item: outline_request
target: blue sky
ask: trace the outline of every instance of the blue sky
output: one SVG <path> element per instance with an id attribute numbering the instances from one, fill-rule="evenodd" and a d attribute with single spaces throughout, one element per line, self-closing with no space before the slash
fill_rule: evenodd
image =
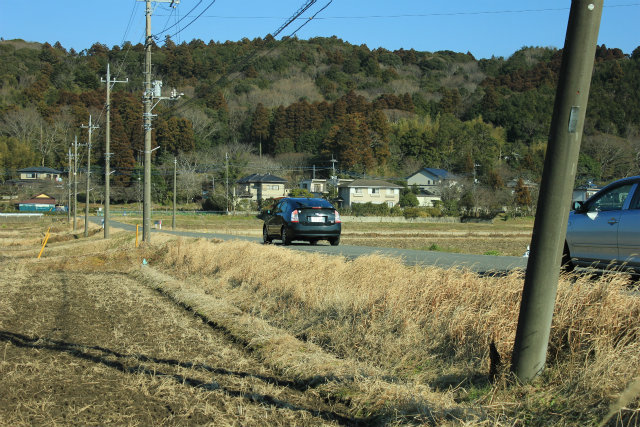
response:
<path id="1" fill-rule="evenodd" d="M 457 0 L 438 1 L 428 0 L 334 0 L 296 34 L 303 39 L 318 36 L 336 36 L 353 44 L 365 44 L 371 48 L 383 47 L 392 50 L 401 48 L 425 51 L 451 50 L 458 52 L 470 52 L 477 58 L 487 58 L 493 55 L 507 57 L 523 46 L 563 47 L 571 1 L 545 0 L 489 0 L 485 1 Z M 67 49 L 83 50 L 98 42 L 111 47 L 125 41 L 142 42 L 144 33 L 144 2 L 132 0 L 100 1 L 91 0 L 31 1 L 0 0 L 0 37 L 7 39 L 19 38 L 29 41 L 54 43 L 58 41 Z M 152 33 L 157 34 L 167 27 L 174 26 L 160 36 L 164 41 L 164 34 L 170 34 L 175 42 L 189 41 L 196 38 L 209 42 L 261 37 L 274 32 L 304 4 L 305 0 L 215 0 L 182 0 L 176 9 L 170 9 L 167 3 L 157 3 L 152 20 Z M 598 44 L 619 48 L 629 54 L 640 45 L 640 2 L 632 0 L 605 0 Z M 301 16 L 307 20 L 330 1 L 319 0 Z M 298 20 L 285 29 L 281 35 L 289 35 L 305 21 Z M 200 17 L 187 26 L 201 12 Z"/>

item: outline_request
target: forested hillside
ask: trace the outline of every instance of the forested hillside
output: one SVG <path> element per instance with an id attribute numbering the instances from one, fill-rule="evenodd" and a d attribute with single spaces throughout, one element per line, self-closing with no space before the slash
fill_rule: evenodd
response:
<path id="1" fill-rule="evenodd" d="M 159 201 L 166 197 L 174 156 L 178 156 L 184 189 L 203 186 L 201 174 L 220 177 L 229 153 L 231 178 L 247 173 L 271 172 L 294 179 L 310 175 L 314 165 L 319 177 L 328 176 L 332 157 L 340 174 L 401 178 L 424 166 L 447 169 L 462 176 L 474 176 L 489 188 L 499 189 L 508 179 L 523 178 L 538 181 L 540 177 L 562 52 L 553 48 L 525 47 L 508 58 L 475 59 L 472 55 L 447 51 L 431 53 L 412 50 L 391 51 L 352 45 L 337 38 L 287 39 L 280 41 L 269 38 L 220 43 L 197 40 L 177 45 L 168 38 L 153 48 L 153 79 L 162 80 L 165 92 L 174 87 L 185 94 L 178 102 L 161 101 L 154 109 L 153 147 L 160 146 L 154 153 L 154 197 Z M 67 51 L 63 46 L 13 40 L 0 42 L 0 182 L 15 177 L 17 168 L 38 165 L 67 170 L 67 153 L 75 135 L 86 143 L 86 131 L 78 126 L 88 123 L 89 115 L 102 126 L 94 135 L 93 158 L 97 168 L 104 164 L 104 116 L 106 66 L 110 62 L 112 77 L 129 82 L 113 85 L 111 116 L 111 165 L 116 171 L 113 180 L 123 198 L 139 177 L 143 145 L 142 102 L 144 47 L 127 43 L 111 48 L 97 43 L 83 52 Z M 640 47 L 629 53 L 603 46 L 598 48 L 577 180 L 606 181 L 639 172 L 640 153 Z"/>

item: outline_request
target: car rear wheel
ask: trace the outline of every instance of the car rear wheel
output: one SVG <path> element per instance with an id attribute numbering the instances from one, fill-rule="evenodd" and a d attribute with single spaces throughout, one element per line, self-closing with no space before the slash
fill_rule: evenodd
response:
<path id="1" fill-rule="evenodd" d="M 264 226 L 263 227 L 263 243 L 268 244 L 272 242 L 272 239 L 269 237 L 266 225 Z"/>
<path id="2" fill-rule="evenodd" d="M 339 245 L 340 241 L 340 237 L 337 237 L 329 239 L 329 241 L 332 246 L 335 246 Z"/>
<path id="3" fill-rule="evenodd" d="M 286 230 L 286 227 L 283 227 L 281 232 L 281 236 L 282 244 L 285 245 L 290 245 L 291 243 L 291 239 Z"/>
<path id="4" fill-rule="evenodd" d="M 567 243 L 565 242 L 564 248 L 562 256 L 561 267 L 562 271 L 567 272 L 567 273 L 572 272 L 575 268 L 575 266 L 571 259 L 571 257 Z"/>
<path id="5" fill-rule="evenodd" d="M 310 240 L 309 243 L 311 245 L 317 245 L 317 242 L 319 241 L 315 240 Z"/>

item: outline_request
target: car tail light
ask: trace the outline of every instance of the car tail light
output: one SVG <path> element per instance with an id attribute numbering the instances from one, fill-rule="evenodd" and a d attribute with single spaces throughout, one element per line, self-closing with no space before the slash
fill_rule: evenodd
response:
<path id="1" fill-rule="evenodd" d="M 299 222 L 299 213 L 297 209 L 295 210 L 293 210 L 291 214 L 291 222 Z"/>
<path id="2" fill-rule="evenodd" d="M 341 223 L 341 220 L 339 212 L 336 210 L 334 211 L 335 217 L 335 223 Z"/>

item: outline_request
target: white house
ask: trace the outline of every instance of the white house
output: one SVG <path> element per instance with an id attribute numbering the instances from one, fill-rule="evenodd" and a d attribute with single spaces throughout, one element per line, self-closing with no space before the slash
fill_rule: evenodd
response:
<path id="1" fill-rule="evenodd" d="M 589 183 L 581 185 L 577 187 L 573 190 L 572 197 L 572 202 L 580 201 L 584 202 L 585 201 L 599 191 L 600 187 L 594 185 L 593 183 L 589 182 Z"/>
<path id="2" fill-rule="evenodd" d="M 315 179 L 309 178 L 311 179 L 305 179 L 299 182 L 299 188 L 307 190 L 310 192 L 316 197 L 321 197 L 328 193 L 328 183 L 327 179 Z"/>
<path id="3" fill-rule="evenodd" d="M 370 202 L 374 204 L 387 204 L 390 208 L 398 204 L 402 187 L 382 180 L 366 179 L 356 179 L 351 182 L 347 182 L 339 184 L 338 189 L 339 196 L 342 200 L 343 206 L 349 207 L 357 203 L 365 203 Z"/>

